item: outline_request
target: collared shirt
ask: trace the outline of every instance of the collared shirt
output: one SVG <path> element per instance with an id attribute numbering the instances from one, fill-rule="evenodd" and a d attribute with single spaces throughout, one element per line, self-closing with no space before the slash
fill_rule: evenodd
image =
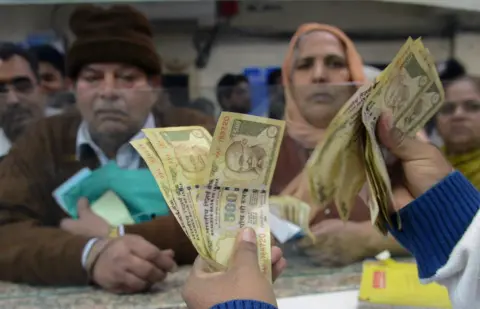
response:
<path id="1" fill-rule="evenodd" d="M 82 147 L 89 146 L 94 151 L 102 166 L 108 163 L 109 159 L 99 147 L 93 141 L 89 132 L 87 123 L 84 120 L 80 125 L 77 133 L 76 146 L 76 155 L 77 159 L 80 159 L 82 152 Z M 120 168 L 129 169 L 138 169 L 141 161 L 138 153 L 128 142 L 119 148 L 116 157 L 116 163 Z M 153 115 L 149 114 L 144 124 L 143 129 L 155 127 L 155 121 Z M 144 133 L 140 130 L 137 134 L 130 139 L 130 141 L 145 137 Z"/>
<path id="2" fill-rule="evenodd" d="M 1 127 L 0 130 L 0 157 L 6 155 L 9 151 L 12 145 L 10 141 L 5 134 L 3 129 Z"/>
<path id="3" fill-rule="evenodd" d="M 89 132 L 87 123 L 83 121 L 80 125 L 77 132 L 76 147 L 76 156 L 78 160 L 81 157 L 82 147 L 89 146 L 94 151 L 102 166 L 108 163 L 109 159 L 99 147 L 93 141 Z M 116 162 L 119 167 L 126 169 L 138 169 L 140 166 L 140 157 L 136 150 L 128 143 L 122 145 L 118 151 L 116 157 Z M 81 260 L 82 265 L 85 269 L 89 252 L 98 239 L 99 238 L 93 238 L 88 241 L 83 250 Z M 145 123 L 143 129 L 155 127 L 155 121 L 153 115 L 149 114 Z M 130 139 L 130 141 L 145 137 L 144 133 L 140 130 L 135 136 Z M 123 225 L 119 225 L 119 235 L 124 236 L 124 229 Z"/>

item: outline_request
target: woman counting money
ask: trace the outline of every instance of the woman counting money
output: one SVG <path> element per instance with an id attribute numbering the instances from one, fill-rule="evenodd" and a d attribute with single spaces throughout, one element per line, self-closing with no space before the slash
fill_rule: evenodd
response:
<path id="1" fill-rule="evenodd" d="M 287 123 L 286 132 L 280 152 L 271 190 L 274 195 L 289 195 L 312 205 L 306 172 L 302 171 L 311 152 L 322 139 L 330 122 L 342 106 L 354 93 L 358 85 L 366 82 L 362 60 L 353 43 L 340 29 L 328 25 L 316 24 L 303 24 L 297 31 L 291 41 L 283 66 L 283 81 L 286 100 L 285 118 Z M 310 228 L 316 240 L 314 244 L 306 239 L 299 241 L 299 247 L 316 264 L 324 266 L 339 266 L 349 264 L 367 257 L 372 257 L 384 250 L 388 250 L 393 254 L 405 254 L 406 252 L 391 238 L 384 237 L 371 226 L 368 207 L 358 197 L 357 202 L 351 213 L 349 222 L 345 223 L 340 220 L 335 205 L 329 205 L 325 208 L 311 213 Z"/>

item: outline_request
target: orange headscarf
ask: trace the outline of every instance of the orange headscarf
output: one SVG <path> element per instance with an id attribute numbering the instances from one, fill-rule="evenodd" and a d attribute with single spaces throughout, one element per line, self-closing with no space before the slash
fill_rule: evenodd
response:
<path id="1" fill-rule="evenodd" d="M 283 84 L 285 88 L 286 106 L 285 118 L 287 125 L 287 131 L 290 137 L 291 137 L 306 149 L 312 149 L 316 146 L 323 136 L 325 130 L 317 128 L 308 123 L 299 110 L 298 103 L 293 98 L 291 91 L 291 73 L 293 66 L 295 51 L 299 39 L 306 33 L 317 31 L 327 31 L 334 35 L 342 42 L 345 47 L 345 52 L 352 82 L 362 83 L 366 81 L 362 60 L 353 43 L 346 35 L 343 31 L 335 27 L 327 25 L 314 23 L 310 23 L 300 26 L 293 37 L 290 42 L 288 51 L 282 67 Z"/>
<path id="2" fill-rule="evenodd" d="M 291 40 L 289 46 L 288 52 L 283 64 L 282 71 L 283 81 L 286 100 L 286 108 L 285 117 L 288 135 L 306 149 L 313 149 L 320 142 L 324 135 L 325 129 L 320 129 L 308 123 L 300 111 L 298 104 L 294 99 L 291 92 L 291 73 L 298 41 L 304 34 L 316 31 L 326 31 L 336 36 L 342 42 L 345 47 L 345 52 L 352 82 L 362 83 L 366 81 L 362 59 L 355 47 L 353 42 L 348 38 L 344 32 L 335 27 L 323 24 L 311 23 L 300 26 Z M 311 200 L 308 183 L 307 173 L 304 171 L 295 177 L 282 192 L 281 195 L 290 195 L 310 204 Z"/>

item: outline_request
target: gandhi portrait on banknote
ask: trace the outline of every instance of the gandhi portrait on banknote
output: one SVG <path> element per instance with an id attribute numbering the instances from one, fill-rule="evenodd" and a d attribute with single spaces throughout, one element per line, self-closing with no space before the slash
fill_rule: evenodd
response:
<path id="1" fill-rule="evenodd" d="M 224 173 L 231 178 L 234 176 L 239 177 L 242 179 L 248 179 L 255 180 L 263 177 L 270 163 L 268 151 L 273 151 L 273 144 L 275 136 L 278 132 L 275 126 L 266 129 L 256 136 L 245 136 L 239 135 L 234 139 L 232 141 L 225 151 L 225 168 Z"/>
<path id="2" fill-rule="evenodd" d="M 410 90 L 408 86 L 408 79 L 409 77 L 407 73 L 404 69 L 401 69 L 388 86 L 385 92 L 384 100 L 386 107 L 390 108 L 394 116 L 397 112 L 397 108 L 401 106 L 403 103 L 408 101 L 410 97 Z"/>
<path id="3" fill-rule="evenodd" d="M 200 138 L 203 136 L 203 132 L 196 130 L 192 130 L 190 133 L 190 138 L 186 141 L 169 141 L 168 143 L 172 145 L 176 159 L 183 172 L 184 176 L 188 178 L 193 179 L 198 173 L 202 172 L 207 168 L 209 152 L 209 146 Z"/>

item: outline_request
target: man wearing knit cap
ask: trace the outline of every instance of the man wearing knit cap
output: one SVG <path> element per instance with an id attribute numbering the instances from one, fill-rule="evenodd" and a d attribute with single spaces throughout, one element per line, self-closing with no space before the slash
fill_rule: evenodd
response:
<path id="1" fill-rule="evenodd" d="M 77 38 L 67 54 L 66 70 L 74 85 L 79 113 L 61 114 L 33 126 L 17 142 L 0 166 L 0 280 L 45 285 L 79 285 L 93 283 L 114 293 L 131 293 L 143 291 L 162 279 L 179 264 L 192 262 L 197 254 L 172 215 L 162 216 L 148 222 L 124 226 L 122 230 L 110 229 L 103 219 L 92 214 L 86 199 L 78 200 L 79 222 L 83 220 L 95 225 L 91 234 L 74 229 L 68 220 L 61 222 L 68 216 L 52 197 L 53 191 L 83 168 L 97 169 L 114 161 L 124 176 L 126 171 L 138 171 L 144 164 L 134 149 L 129 144 L 130 140 L 142 137 L 141 128 L 200 125 L 210 130 L 215 126 L 212 119 L 190 110 L 172 108 L 161 112 L 152 108 L 158 100 L 158 94 L 153 90 L 160 85 L 161 63 L 155 49 L 148 20 L 140 13 L 128 6 L 116 6 L 106 9 L 88 5 L 80 7 L 72 14 L 70 25 Z M 140 185 L 144 187 L 144 181 L 132 183 L 133 186 Z M 112 182 L 124 180 L 112 177 Z M 122 198 L 122 191 L 115 192 Z"/>

